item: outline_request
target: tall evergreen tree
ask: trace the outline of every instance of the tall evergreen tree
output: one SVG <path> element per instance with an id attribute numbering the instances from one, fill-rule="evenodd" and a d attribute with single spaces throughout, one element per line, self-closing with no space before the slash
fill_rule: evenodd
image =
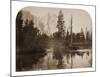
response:
<path id="1" fill-rule="evenodd" d="M 65 35 L 65 31 L 64 27 L 65 29 L 64 24 L 64 17 L 62 11 L 60 9 L 58 17 L 57 25 L 59 36 L 60 37 L 64 37 Z"/>

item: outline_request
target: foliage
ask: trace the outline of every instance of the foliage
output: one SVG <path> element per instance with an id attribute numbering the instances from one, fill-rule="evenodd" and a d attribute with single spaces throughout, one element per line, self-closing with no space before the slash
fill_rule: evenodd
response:
<path id="1" fill-rule="evenodd" d="M 38 39 L 39 41 L 39 36 L 40 36 L 39 34 L 39 30 L 35 27 L 34 26 L 34 22 L 31 20 L 26 19 L 26 20 L 25 22 L 22 18 L 23 15 L 21 11 L 20 11 L 17 16 L 16 21 L 16 45 L 17 43 L 16 48 L 16 54 L 17 52 L 16 57 L 16 67 L 17 71 L 20 70 L 27 70 L 32 68 L 32 65 L 37 63 L 40 59 L 41 58 L 46 55 L 45 50 L 45 48 L 44 48 L 40 45 Z M 47 36 L 45 35 L 41 36 L 40 38 L 44 38 Z M 25 23 L 25 25 L 22 24 Z"/>
<path id="2" fill-rule="evenodd" d="M 57 36 L 62 37 L 66 36 L 65 35 L 65 31 L 64 27 L 65 29 L 64 24 L 64 20 L 62 11 L 60 10 L 59 12 L 57 24 L 58 31 Z"/>

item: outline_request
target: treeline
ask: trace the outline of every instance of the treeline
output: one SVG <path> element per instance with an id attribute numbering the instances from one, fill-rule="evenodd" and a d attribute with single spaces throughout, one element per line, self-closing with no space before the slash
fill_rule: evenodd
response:
<path id="1" fill-rule="evenodd" d="M 17 16 L 16 21 L 16 70 L 18 71 L 32 69 L 32 64 L 36 64 L 40 59 L 46 55 L 46 51 L 45 50 L 46 46 L 46 42 L 43 40 L 46 40 L 47 37 L 48 39 L 47 35 L 43 34 L 41 35 L 39 32 L 38 28 L 34 27 L 34 22 L 31 20 L 26 19 L 26 21 L 23 20 L 22 17 L 23 16 L 22 11 L 20 11 Z M 23 24 L 24 22 L 24 26 Z"/>
<path id="2" fill-rule="evenodd" d="M 61 39 L 66 41 L 66 43 L 70 43 L 71 43 L 72 40 L 72 43 L 80 43 L 84 43 L 84 42 L 92 46 L 92 32 L 88 31 L 86 27 L 85 33 L 82 28 L 81 28 L 80 32 L 76 33 L 75 33 L 72 31 L 73 27 L 73 19 L 71 15 L 70 26 L 71 27 L 69 31 L 68 28 L 66 33 L 65 29 L 65 25 L 64 22 L 65 24 L 63 12 L 60 10 L 58 15 L 57 26 L 56 26 L 58 30 L 57 32 L 53 33 L 53 39 L 60 39 L 61 41 Z M 68 45 L 69 44 L 67 44 L 67 45 Z"/>

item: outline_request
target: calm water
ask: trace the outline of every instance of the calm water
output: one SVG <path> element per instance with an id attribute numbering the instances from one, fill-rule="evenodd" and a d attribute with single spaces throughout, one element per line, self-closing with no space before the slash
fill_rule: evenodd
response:
<path id="1" fill-rule="evenodd" d="M 63 69 L 65 69 L 70 68 L 68 69 L 73 68 L 82 68 L 91 67 L 92 65 L 92 53 L 91 49 L 88 49 L 78 50 L 74 52 L 67 53 L 61 54 L 63 52 L 61 51 L 60 50 L 61 53 L 58 52 L 60 51 L 56 51 L 57 53 L 57 55 L 54 53 L 55 51 L 53 48 L 48 48 L 47 50 L 46 48 L 47 55 L 41 59 L 40 59 L 38 63 L 34 65 L 34 63 L 32 66 L 34 70 L 43 70 L 48 69 L 46 70 L 51 69 L 60 69 L 58 68 Z"/>

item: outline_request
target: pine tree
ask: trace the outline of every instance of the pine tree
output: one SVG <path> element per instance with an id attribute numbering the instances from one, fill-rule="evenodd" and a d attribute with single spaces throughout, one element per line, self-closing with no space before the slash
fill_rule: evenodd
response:
<path id="1" fill-rule="evenodd" d="M 81 28 L 80 39 L 80 40 L 82 43 L 85 39 L 83 28 Z"/>
<path id="2" fill-rule="evenodd" d="M 64 27 L 65 29 L 64 24 L 64 17 L 62 11 L 60 9 L 58 17 L 57 25 L 59 36 L 60 37 L 64 37 L 65 35 L 65 31 Z"/>

